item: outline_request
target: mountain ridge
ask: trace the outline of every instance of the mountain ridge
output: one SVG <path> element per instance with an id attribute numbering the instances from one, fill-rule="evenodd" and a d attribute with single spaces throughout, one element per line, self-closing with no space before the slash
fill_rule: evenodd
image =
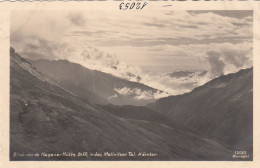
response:
<path id="1" fill-rule="evenodd" d="M 156 110 L 172 119 L 175 122 L 183 125 L 184 126 L 188 126 L 204 134 L 208 137 L 216 140 L 230 149 L 246 150 L 250 153 L 252 159 L 252 144 L 253 128 L 252 124 L 253 120 L 253 67 L 251 68 L 238 71 L 240 72 L 220 76 L 210 81 L 203 85 L 192 90 L 191 92 L 180 95 L 162 98 L 151 104 L 148 104 L 147 107 Z"/>
<path id="2" fill-rule="evenodd" d="M 68 90 L 84 98 L 91 100 L 95 103 L 100 104 L 106 104 L 111 103 L 119 105 L 125 105 L 126 103 L 134 105 L 143 105 L 154 101 L 152 95 L 158 93 L 163 92 L 140 83 L 125 80 L 118 77 L 95 70 L 91 70 L 86 68 L 79 64 L 73 63 L 66 60 L 59 60 L 55 61 L 45 60 L 35 60 L 31 62 L 38 70 L 51 79 Z M 143 99 L 137 98 L 138 94 L 145 95 L 150 97 Z M 86 94 L 83 93 L 86 92 Z"/>

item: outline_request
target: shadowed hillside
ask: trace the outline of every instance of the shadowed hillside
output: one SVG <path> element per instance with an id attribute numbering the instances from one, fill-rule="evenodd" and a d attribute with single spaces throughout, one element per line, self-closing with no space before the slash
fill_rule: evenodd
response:
<path id="1" fill-rule="evenodd" d="M 147 106 L 170 118 L 174 122 L 183 125 L 183 127 L 190 127 L 210 138 L 216 140 L 225 146 L 232 150 L 246 150 L 250 155 L 252 160 L 253 116 L 253 68 L 242 70 L 236 73 L 221 76 L 211 81 L 200 87 L 196 88 L 191 92 L 186 94 L 164 98 L 160 99 L 154 103 Z"/>

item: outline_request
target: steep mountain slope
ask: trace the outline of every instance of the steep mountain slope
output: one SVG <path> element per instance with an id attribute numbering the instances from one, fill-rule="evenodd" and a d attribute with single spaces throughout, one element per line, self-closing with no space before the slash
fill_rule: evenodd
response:
<path id="1" fill-rule="evenodd" d="M 155 111 L 145 107 L 141 106 L 133 106 L 129 105 L 119 106 L 110 104 L 108 105 L 103 105 L 102 108 L 103 108 L 108 112 L 114 115 L 122 118 L 138 120 L 143 120 L 151 122 L 163 123 L 168 121 L 168 118 L 161 114 Z"/>
<path id="2" fill-rule="evenodd" d="M 131 104 L 132 105 L 142 105 L 153 102 L 155 100 L 153 96 L 156 92 L 159 93 L 160 91 L 147 86 L 136 82 L 132 82 L 101 72 L 95 70 L 91 70 L 84 67 L 78 64 L 72 63 L 68 61 L 64 60 L 53 61 L 47 60 L 38 60 L 30 62 L 41 72 L 55 82 L 73 93 L 85 99 L 90 100 L 98 104 L 106 104 L 111 103 L 119 105 Z"/>
<path id="3" fill-rule="evenodd" d="M 148 105 L 151 108 L 160 112 L 170 118 L 176 123 L 182 124 L 185 127 L 193 128 L 209 137 L 218 141 L 227 147 L 233 150 L 247 150 L 252 155 L 252 151 L 253 109 L 253 68 L 242 70 L 236 73 L 221 76 L 211 81 L 200 87 L 196 88 L 191 92 L 186 94 L 159 99 L 159 100 L 152 104 Z"/>
<path id="4" fill-rule="evenodd" d="M 168 117 L 156 111 L 149 108 L 143 106 L 139 106 L 125 105 L 121 106 L 110 104 L 108 105 L 102 105 L 101 107 L 107 112 L 108 112 L 113 115 L 127 120 L 135 125 L 139 123 L 144 123 L 152 126 L 152 125 L 156 127 L 157 126 L 161 127 L 162 131 L 160 132 L 163 132 L 166 128 L 171 129 L 181 130 L 183 132 L 195 134 L 197 137 L 202 136 L 200 137 L 204 137 L 204 135 L 201 135 L 199 132 L 189 128 L 190 127 L 183 127 L 183 125 L 179 124 L 177 124 L 172 120 Z M 175 137 L 175 134 L 171 135 Z"/>
<path id="5" fill-rule="evenodd" d="M 10 54 L 11 59 L 10 64 L 10 159 L 13 160 L 228 160 L 231 156 L 231 152 L 217 143 L 209 139 L 197 136 L 190 132 L 185 132 L 180 129 L 169 127 L 159 123 L 155 123 L 147 121 L 124 119 L 111 114 L 102 108 L 87 101 L 79 101 L 77 97 L 58 85 L 52 82 L 47 78 L 35 70 L 31 63 L 21 57 L 11 49 Z M 103 154 L 103 152 L 144 152 L 148 153 L 150 152 L 159 154 L 155 157 L 70 157 L 62 154 L 64 152 L 72 152 L 77 154 L 77 152 L 98 152 Z M 22 153 L 40 153 L 40 157 L 16 157 L 13 152 Z M 46 157 L 42 156 L 42 152 L 56 154 L 60 154 L 62 156 L 50 157 Z"/>

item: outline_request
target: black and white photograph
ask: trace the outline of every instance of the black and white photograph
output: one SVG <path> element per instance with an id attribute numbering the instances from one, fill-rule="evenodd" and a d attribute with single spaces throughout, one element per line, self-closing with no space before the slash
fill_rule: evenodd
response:
<path id="1" fill-rule="evenodd" d="M 120 10 L 15 10 L 10 13 L 10 154 L 9 161 L 253 161 L 253 10 L 133 10 L 125 13 Z"/>

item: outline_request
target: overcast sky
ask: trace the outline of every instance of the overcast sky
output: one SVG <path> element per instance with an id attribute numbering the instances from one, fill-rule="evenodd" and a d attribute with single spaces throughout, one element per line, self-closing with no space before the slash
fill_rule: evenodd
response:
<path id="1" fill-rule="evenodd" d="M 23 56 L 32 59 L 37 59 L 42 58 L 53 59 L 64 58 L 74 60 L 81 58 L 84 61 L 93 60 L 100 61 L 109 66 L 118 65 L 118 62 L 124 62 L 128 64 L 141 67 L 143 70 L 162 71 L 185 70 L 209 70 L 216 74 L 226 71 L 252 66 L 252 11 L 147 11 L 135 11 L 131 12 L 111 11 L 84 11 L 80 12 L 48 11 L 33 11 L 29 12 L 13 12 L 11 18 L 11 45 Z"/>

